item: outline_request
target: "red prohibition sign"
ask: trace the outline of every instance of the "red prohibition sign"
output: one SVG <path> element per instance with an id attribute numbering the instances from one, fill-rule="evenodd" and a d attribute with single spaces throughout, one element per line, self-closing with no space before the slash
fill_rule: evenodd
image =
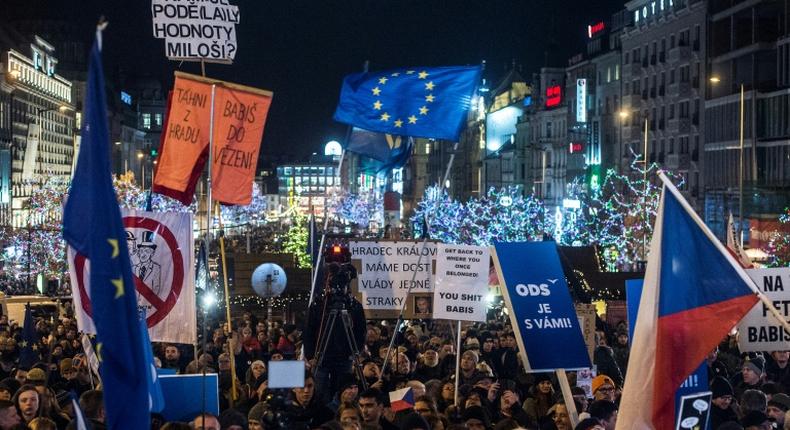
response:
<path id="1" fill-rule="evenodd" d="M 166 317 L 175 305 L 181 292 L 184 275 L 183 258 L 175 236 L 165 225 L 156 220 L 145 217 L 123 217 L 123 223 L 125 228 L 142 228 L 154 232 L 162 238 L 169 248 L 173 264 L 173 273 L 170 291 L 165 300 L 160 299 L 149 287 L 133 274 L 136 289 L 156 310 L 153 314 L 147 317 L 146 322 L 149 328 L 154 326 Z M 90 299 L 84 285 L 84 271 L 86 258 L 80 254 L 75 254 L 75 265 L 81 304 L 87 315 L 93 319 Z"/>

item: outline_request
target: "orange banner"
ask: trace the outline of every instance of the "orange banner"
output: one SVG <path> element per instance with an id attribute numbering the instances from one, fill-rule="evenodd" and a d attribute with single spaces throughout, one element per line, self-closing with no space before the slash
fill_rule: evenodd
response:
<path id="1" fill-rule="evenodd" d="M 211 101 L 211 85 L 206 83 L 177 76 L 175 82 L 171 98 L 171 103 L 160 149 L 161 154 L 158 161 L 154 179 L 155 191 L 160 192 L 159 187 L 182 193 L 187 190 L 192 182 L 197 180 L 192 171 L 197 169 L 198 178 L 203 165 L 197 166 L 202 154 L 207 150 L 209 142 L 209 132 Z M 192 195 L 186 196 L 191 203 Z"/>
<path id="2" fill-rule="evenodd" d="M 196 184 L 200 177 L 208 152 L 211 120 L 212 86 L 215 85 L 212 172 L 212 187 L 213 199 L 222 203 L 236 205 L 245 205 L 251 203 L 252 189 L 264 126 L 272 99 L 271 92 L 180 72 L 176 72 L 176 78 L 161 142 L 160 155 L 155 174 L 154 191 L 177 199 L 186 205 L 191 204 Z"/>
<path id="3" fill-rule="evenodd" d="M 212 164 L 212 190 L 214 199 L 226 204 L 247 205 L 252 201 L 252 185 L 255 174 L 264 126 L 272 99 L 271 93 L 259 91 L 251 92 L 225 86 L 218 87 L 216 91 L 214 133 Z"/>

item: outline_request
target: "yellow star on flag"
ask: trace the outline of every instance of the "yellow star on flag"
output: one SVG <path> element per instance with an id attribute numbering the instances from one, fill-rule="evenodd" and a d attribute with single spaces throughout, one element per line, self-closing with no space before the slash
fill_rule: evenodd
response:
<path id="1" fill-rule="evenodd" d="M 420 71 L 422 72 L 418 73 L 418 78 L 421 79 L 425 79 L 429 74 L 425 71 Z"/>
<path id="2" fill-rule="evenodd" d="M 374 101 L 374 106 L 373 104 L 374 109 L 379 110 L 381 110 L 382 106 L 382 104 L 378 99 L 375 103 Z"/>
<path id="3" fill-rule="evenodd" d="M 400 73 L 396 72 L 395 72 L 391 74 L 392 77 L 396 77 L 400 75 Z"/>
<path id="4" fill-rule="evenodd" d="M 403 122 L 403 121 L 399 119 L 395 121 L 394 124 L 395 127 L 400 128 L 402 126 Z"/>
<path id="5" fill-rule="evenodd" d="M 425 101 L 429 102 L 433 102 L 435 98 L 432 94 L 430 94 L 424 98 L 427 100 Z"/>
<path id="6" fill-rule="evenodd" d="M 416 124 L 417 120 L 417 117 L 413 115 L 411 115 L 408 119 L 410 124 Z"/>
<path id="7" fill-rule="evenodd" d="M 435 85 L 434 84 L 431 80 L 430 82 L 429 82 L 425 84 L 426 90 L 433 90 Z"/>
<path id="8" fill-rule="evenodd" d="M 32 348 L 34 351 L 38 351 L 39 348 L 37 347 L 39 346 L 34 344 L 32 347 Z"/>
<path id="9" fill-rule="evenodd" d="M 385 77 L 381 77 L 379 80 L 379 84 L 386 84 L 386 83 L 388 80 L 389 79 Z"/>
<path id="10" fill-rule="evenodd" d="M 381 91 L 379 88 L 380 87 L 376 87 L 372 89 L 372 93 L 377 96 L 380 95 Z"/>
<path id="11" fill-rule="evenodd" d="M 112 253 L 111 258 L 115 258 L 119 255 L 119 251 L 118 240 L 116 239 L 109 238 L 107 239 L 108 243 L 112 246 Z"/>
<path id="12" fill-rule="evenodd" d="M 421 115 L 427 115 L 427 114 L 429 110 L 426 106 L 421 106 L 423 107 L 420 107 L 419 111 Z"/>
<path id="13" fill-rule="evenodd" d="M 24 340 L 20 342 L 20 346 L 23 348 L 27 347 L 28 344 L 27 341 Z"/>
<path id="14" fill-rule="evenodd" d="M 413 70 L 410 70 L 406 71 L 406 74 L 413 74 L 416 72 Z"/>
<path id="15" fill-rule="evenodd" d="M 113 285 L 114 285 L 116 289 L 116 293 L 114 298 L 117 299 L 123 296 L 124 294 L 124 288 L 123 281 L 122 277 L 117 279 L 112 279 L 111 281 Z"/>
<path id="16" fill-rule="evenodd" d="M 381 115 L 380 120 L 385 121 L 385 122 L 389 120 L 390 116 L 389 114 L 385 112 Z"/>

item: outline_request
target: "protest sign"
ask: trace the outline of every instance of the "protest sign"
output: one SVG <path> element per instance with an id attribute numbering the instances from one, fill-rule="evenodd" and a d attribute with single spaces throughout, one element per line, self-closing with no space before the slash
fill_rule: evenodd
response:
<path id="1" fill-rule="evenodd" d="M 156 342 L 195 343 L 196 339 L 196 327 L 192 215 L 188 213 L 167 212 L 157 213 L 123 209 L 121 214 L 126 232 L 126 237 L 137 295 L 138 309 L 145 314 L 151 340 Z M 95 334 L 96 330 L 93 322 L 90 295 L 90 261 L 69 248 L 68 256 L 69 270 L 78 328 L 85 333 Z"/>
<path id="2" fill-rule="evenodd" d="M 253 181 L 264 127 L 272 99 L 272 92 L 179 72 L 175 72 L 176 78 L 162 138 L 161 151 L 154 177 L 154 191 L 174 198 L 186 205 L 191 204 L 195 188 L 208 155 L 209 139 L 212 129 L 212 106 L 214 106 L 213 127 L 212 188 L 214 200 L 227 204 L 246 205 L 251 202 Z"/>
<path id="3" fill-rule="evenodd" d="M 509 315 L 524 362 L 525 370 L 535 372 L 559 369 L 578 369 L 591 367 L 590 359 L 568 289 L 555 243 L 551 242 L 526 242 L 524 243 L 495 243 L 493 251 L 499 279 L 504 286 L 503 291 L 506 302 L 511 311 Z"/>
<path id="4" fill-rule="evenodd" d="M 349 247 L 352 261 L 358 261 L 358 275 L 352 287 L 359 297 L 368 318 L 382 317 L 390 310 L 397 316 L 407 298 L 412 278 L 416 274 L 411 293 L 433 293 L 433 270 L 437 248 L 435 243 L 429 242 L 423 248 L 421 241 L 381 241 L 377 242 L 357 241 L 349 241 Z"/>
<path id="5" fill-rule="evenodd" d="M 596 376 L 596 372 L 592 369 L 579 369 L 576 374 L 576 386 L 581 388 L 585 390 L 585 394 L 587 398 L 593 398 L 592 385 L 592 379 Z"/>
<path id="6" fill-rule="evenodd" d="M 154 38 L 165 39 L 166 56 L 172 60 L 186 60 L 231 63 L 235 57 L 237 46 L 235 25 L 240 22 L 240 12 L 238 6 L 231 5 L 228 0 L 217 0 L 209 2 L 182 2 L 178 0 L 152 0 L 151 6 Z"/>
<path id="7" fill-rule="evenodd" d="M 488 291 L 489 250 L 484 247 L 477 246 L 438 244 L 437 248 L 435 282 L 433 318 L 469 321 L 485 321 L 487 306 L 486 298 Z"/>
<path id="8" fill-rule="evenodd" d="M 589 354 L 592 360 L 595 345 L 596 347 L 595 336 L 596 332 L 595 328 L 596 320 L 596 309 L 594 304 L 581 304 L 576 304 L 576 311 L 582 331 L 585 343 Z"/>
<path id="9" fill-rule="evenodd" d="M 707 391 L 684 396 L 680 400 L 680 405 L 678 408 L 678 416 L 676 422 L 676 430 L 704 430 L 708 428 L 708 422 L 709 418 L 712 393 L 711 391 Z"/>
<path id="10" fill-rule="evenodd" d="M 745 316 L 738 325 L 738 344 L 741 352 L 762 351 L 790 350 L 790 333 L 786 332 L 771 314 L 769 310 L 763 303 L 759 302 Z M 790 268 L 757 269 L 747 269 L 746 272 L 759 288 L 768 298 L 781 315 L 790 321 Z"/>
<path id="11" fill-rule="evenodd" d="M 160 375 L 159 380 L 161 385 L 165 406 L 161 413 L 167 421 L 191 422 L 195 417 L 204 412 L 219 416 L 218 375 L 214 373 L 203 375 Z"/>

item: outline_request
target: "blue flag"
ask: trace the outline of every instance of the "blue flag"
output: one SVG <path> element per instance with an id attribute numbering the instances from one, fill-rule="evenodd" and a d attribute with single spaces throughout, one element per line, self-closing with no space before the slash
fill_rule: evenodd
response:
<path id="1" fill-rule="evenodd" d="M 138 319 L 136 294 L 121 215 L 112 183 L 105 89 L 101 53 L 101 33 L 97 31 L 96 42 L 91 50 L 82 126 L 82 144 L 70 192 L 64 209 L 63 222 L 64 239 L 77 251 L 90 260 L 90 295 L 97 334 L 97 354 L 101 362 L 100 371 L 103 384 L 107 427 L 113 429 L 141 429 L 150 427 L 148 385 L 148 376 Z"/>
<path id="2" fill-rule="evenodd" d="M 412 137 L 397 136 L 369 131 L 356 128 L 352 131 L 346 150 L 364 155 L 361 161 L 361 170 L 368 174 L 374 174 L 386 173 L 393 169 L 401 168 L 407 163 L 413 151 L 414 143 Z"/>
<path id="3" fill-rule="evenodd" d="M 337 121 L 372 131 L 396 135 L 439 139 L 457 141 L 469 108 L 475 88 L 480 80 L 481 70 L 479 66 L 469 67 L 458 67 L 416 68 L 351 74 L 345 77 L 341 90 L 340 99 L 333 118 Z"/>
<path id="4" fill-rule="evenodd" d="M 146 319 L 144 314 L 140 316 L 139 322 L 141 334 L 141 341 L 149 374 L 148 383 L 148 392 L 150 400 L 150 412 L 161 413 L 165 406 L 161 385 L 159 380 L 157 370 L 154 364 L 153 353 L 151 343 L 148 334 Z"/>
<path id="5" fill-rule="evenodd" d="M 20 354 L 19 363 L 21 368 L 30 369 L 37 362 L 40 360 L 40 356 L 36 342 L 36 332 L 30 306 L 29 303 L 25 305 L 25 314 L 22 333 L 22 339 L 19 345 L 20 347 Z"/>

